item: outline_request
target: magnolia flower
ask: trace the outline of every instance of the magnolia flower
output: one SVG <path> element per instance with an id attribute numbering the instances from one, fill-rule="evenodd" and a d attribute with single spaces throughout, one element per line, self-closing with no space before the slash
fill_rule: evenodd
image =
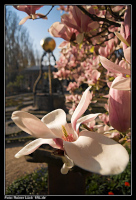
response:
<path id="1" fill-rule="evenodd" d="M 130 77 L 127 78 L 122 76 L 126 76 L 126 75 L 130 76 L 131 74 L 130 70 L 122 67 L 101 56 L 100 55 L 100 60 L 103 66 L 110 71 L 116 73 L 120 73 L 120 76 L 117 76 L 111 84 L 110 86 L 109 97 L 109 119 L 110 125 L 116 129 L 121 132 L 124 132 L 128 130 L 129 127 L 130 129 L 131 123 L 131 90 L 130 92 L 131 87 L 130 85 L 131 81 Z M 130 57 L 129 55 L 130 51 L 130 47 L 128 47 L 128 48 L 124 50 L 124 54 L 127 61 L 128 62 L 130 63 Z"/>
<path id="2" fill-rule="evenodd" d="M 64 24 L 60 22 L 55 22 L 55 24 L 54 22 L 48 30 L 49 33 L 54 37 L 59 37 L 64 39 L 65 40 L 67 41 L 63 41 L 59 47 L 61 47 L 61 48 L 68 44 L 69 44 L 69 42 L 75 41 L 77 32 L 75 29 L 71 28 Z"/>
<path id="3" fill-rule="evenodd" d="M 107 57 L 115 50 L 115 46 L 117 43 L 118 41 L 116 36 L 114 39 L 111 39 L 105 42 L 105 46 L 103 47 L 104 46 L 100 46 L 98 51 L 101 56 Z"/>
<path id="4" fill-rule="evenodd" d="M 46 19 L 48 18 L 44 15 L 39 13 L 35 13 L 36 11 L 37 10 L 41 8 L 42 7 L 44 6 L 40 6 L 32 5 L 34 6 L 28 5 L 23 5 L 25 6 L 22 5 L 20 6 L 12 6 L 18 10 L 26 12 L 28 15 L 29 16 L 27 16 L 20 21 L 19 24 L 20 25 L 24 24 L 27 20 L 28 19 L 33 19 L 33 20 L 39 17 L 39 18 Z"/>
<path id="5" fill-rule="evenodd" d="M 77 30 L 79 32 L 77 36 L 76 35 L 76 40 L 79 44 L 80 43 L 82 42 L 84 37 L 84 33 L 92 31 L 93 32 L 95 31 L 96 33 L 96 29 L 99 27 L 99 23 L 91 20 L 91 18 L 86 15 L 76 6 L 70 6 L 69 10 L 69 14 L 63 14 L 61 17 L 61 22 L 68 26 L 69 27 L 70 27 Z M 86 10 L 92 14 L 96 14 L 95 11 L 96 10 L 92 8 L 94 7 L 90 7 Z"/>
<path id="6" fill-rule="evenodd" d="M 112 132 L 109 137 L 113 139 L 118 142 L 120 138 L 120 133 L 118 132 Z"/>
<path id="7" fill-rule="evenodd" d="M 115 89 L 122 90 L 130 90 L 131 88 L 131 80 L 130 75 L 131 77 L 131 73 L 130 69 L 124 68 L 121 66 L 114 63 L 102 56 L 100 56 L 100 61 L 104 68 L 105 68 L 110 71 L 114 73 L 116 73 L 120 74 L 119 78 L 115 77 L 116 81 L 115 80 L 111 87 Z M 131 47 L 129 47 L 124 50 L 124 54 L 126 61 L 128 64 L 129 66 L 131 62 Z M 122 63 L 121 60 L 120 63 Z"/>
<path id="8" fill-rule="evenodd" d="M 79 84 L 75 82 L 70 82 L 67 88 L 67 92 L 68 91 L 72 92 L 78 88 L 79 88 Z"/>
<path id="9" fill-rule="evenodd" d="M 66 121 L 66 116 L 65 112 L 61 109 L 55 110 L 44 116 L 41 120 L 31 114 L 21 111 L 17 111 L 13 112 L 12 117 L 13 121 L 24 131 L 34 136 L 39 138 L 33 141 L 27 145 L 16 154 L 15 157 L 18 158 L 24 155 L 28 155 L 37 149 L 40 145 L 44 144 L 48 144 L 55 148 L 60 149 L 64 151 L 64 157 L 63 159 L 64 163 L 61 169 L 61 174 L 66 174 L 74 165 L 74 164 L 86 170 L 93 172 L 99 173 L 104 175 L 121 173 L 125 168 L 129 160 L 128 154 L 126 150 L 123 146 L 108 138 L 101 134 L 89 131 L 83 131 L 79 132 L 79 128 L 80 124 L 88 122 L 95 119 L 100 113 L 94 114 L 90 114 L 83 117 L 80 116 L 84 113 L 88 106 L 92 97 L 92 95 L 89 90 L 92 87 L 88 87 L 85 91 L 78 105 L 73 114 L 71 119 L 71 123 L 68 124 Z"/>
<path id="10" fill-rule="evenodd" d="M 115 31 L 116 36 L 120 39 L 123 44 L 123 49 L 126 49 L 129 45 L 130 47 L 131 41 L 131 7 L 129 6 L 128 5 L 124 16 L 124 22 L 122 22 L 121 27 L 120 33 L 116 32 Z"/>

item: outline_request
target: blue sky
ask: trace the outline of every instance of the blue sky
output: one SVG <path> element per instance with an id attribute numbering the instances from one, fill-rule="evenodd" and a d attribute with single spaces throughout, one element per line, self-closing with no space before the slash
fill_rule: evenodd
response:
<path id="1" fill-rule="evenodd" d="M 46 20 L 43 19 L 33 20 L 30 19 L 28 20 L 22 25 L 20 26 L 25 26 L 29 32 L 29 34 L 32 40 L 34 45 L 33 45 L 38 51 L 40 56 L 41 55 L 42 57 L 43 50 L 41 46 L 40 45 L 40 40 L 46 37 L 52 37 L 48 31 L 48 30 L 53 23 L 57 21 L 61 22 L 61 16 L 64 12 L 59 11 L 61 10 L 56 10 L 58 9 L 56 8 L 60 6 L 54 6 L 54 7 L 47 17 L 49 18 Z M 60 49 L 58 49 L 59 44 L 64 40 L 60 38 L 57 38 L 53 37 L 56 43 L 56 47 L 54 51 L 53 52 L 56 58 L 56 60 L 58 60 L 60 53 Z M 20 11 L 16 9 L 11 5 L 6 5 L 6 7 L 10 7 L 10 9 L 16 13 L 20 19 L 20 20 L 28 15 L 27 14 L 27 13 Z M 47 14 L 51 7 L 51 5 L 46 5 L 40 8 L 40 9 L 36 11 L 38 13 Z"/>

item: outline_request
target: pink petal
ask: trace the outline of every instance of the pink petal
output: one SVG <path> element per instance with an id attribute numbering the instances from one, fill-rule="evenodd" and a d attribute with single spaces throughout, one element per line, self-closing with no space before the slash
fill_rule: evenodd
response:
<path id="1" fill-rule="evenodd" d="M 121 132 L 126 132 L 131 126 L 131 91 L 126 90 L 122 90 L 114 89 L 111 87 L 109 93 L 110 94 L 109 101 L 109 122 L 112 127 L 117 130 Z M 113 83 L 114 83 L 118 80 L 118 76 Z"/>
<path id="2" fill-rule="evenodd" d="M 44 6 L 40 6 L 32 5 L 34 6 L 28 5 L 23 6 L 17 5 L 19 6 L 12 6 L 18 10 L 26 12 L 28 15 L 33 14 L 35 14 L 36 10 L 40 9 L 40 8 Z"/>
<path id="3" fill-rule="evenodd" d="M 104 175 L 108 175 L 117 174 L 121 173 L 125 169 L 127 165 L 129 160 L 129 156 L 125 148 L 121 145 L 113 140 L 108 138 L 101 134 L 94 132 L 86 131 L 82 131 L 80 134 L 78 139 L 74 142 L 64 142 L 64 147 L 67 155 L 73 160 L 74 164 L 86 170 Z"/>
<path id="4" fill-rule="evenodd" d="M 85 116 L 78 119 L 76 125 L 76 130 L 79 134 L 79 128 L 80 124 L 85 123 L 92 121 L 100 114 L 102 113 L 97 113 L 95 114 L 90 114 Z"/>
<path id="5" fill-rule="evenodd" d="M 48 30 L 51 35 L 55 37 L 60 37 L 60 31 L 65 28 L 65 25 L 59 22 L 55 22 L 55 24 L 54 22 Z"/>
<path id="6" fill-rule="evenodd" d="M 97 81 L 101 74 L 98 70 L 94 69 L 93 71 L 92 69 L 91 76 L 93 80 L 93 81 Z"/>
<path id="7" fill-rule="evenodd" d="M 80 9 L 76 6 L 72 6 L 70 9 L 72 15 L 71 22 L 75 21 L 78 28 L 79 26 L 81 29 L 82 25 L 82 21 L 84 15 L 84 23 L 86 23 L 85 19 L 89 18 L 89 17 L 83 14 Z M 73 19 L 75 20 L 72 20 Z"/>
<path id="8" fill-rule="evenodd" d="M 65 126 L 66 132 L 67 130 L 68 135 L 71 134 L 73 135 L 73 141 L 77 140 L 78 136 L 76 132 L 73 130 L 72 125 L 71 123 L 67 123 Z M 63 143 L 64 140 L 60 138 L 56 138 L 52 140 L 56 143 L 56 144 L 58 147 L 58 149 L 60 149 L 64 150 Z"/>
<path id="9" fill-rule="evenodd" d="M 59 138 L 56 138 L 52 140 L 55 142 L 55 143 L 57 147 L 57 149 L 61 149 L 64 150 L 63 145 L 63 140 Z M 55 147 L 54 146 L 54 148 L 55 148 Z"/>
<path id="10" fill-rule="evenodd" d="M 76 123 L 80 116 L 85 112 L 89 105 L 92 98 L 92 93 L 89 92 L 91 91 L 89 91 L 91 87 L 91 86 L 87 88 L 84 92 L 80 101 L 73 114 L 71 120 L 72 126 L 75 131 L 76 131 Z"/>
<path id="11" fill-rule="evenodd" d="M 32 19 L 31 18 L 29 15 L 27 16 L 20 21 L 19 24 L 20 25 L 24 24 L 28 19 Z"/>
<path id="12" fill-rule="evenodd" d="M 131 90 L 131 79 L 130 78 L 126 78 L 122 77 L 118 76 L 120 77 L 117 77 L 114 79 L 115 81 L 114 80 L 111 86 L 111 88 L 117 89 L 120 90 Z"/>
<path id="13" fill-rule="evenodd" d="M 66 118 L 66 113 L 61 109 L 57 109 L 53 111 L 44 116 L 41 120 L 53 133 L 56 137 L 57 138 L 62 138 L 63 134 L 62 129 L 62 124 L 64 127 L 67 123 Z"/>
<path id="14" fill-rule="evenodd" d="M 131 63 L 131 47 L 129 47 L 125 49 L 124 52 L 125 59 L 130 63 Z"/>
<path id="15" fill-rule="evenodd" d="M 107 56 L 106 50 L 105 47 L 100 47 L 98 51 L 101 56 Z"/>
<path id="16" fill-rule="evenodd" d="M 125 44 L 129 47 L 130 45 L 126 40 L 120 33 L 116 32 L 114 32 L 117 37 Z"/>
<path id="17" fill-rule="evenodd" d="M 21 6 L 17 5 L 18 6 L 12 6 L 18 10 L 25 12 L 30 11 L 26 9 L 28 9 L 26 5 L 25 6 Z M 26 13 L 29 14 L 29 13 L 30 12 Z"/>
<path id="18" fill-rule="evenodd" d="M 64 26 L 66 25 L 59 22 L 56 22 L 52 24 L 52 25 L 48 30 L 50 34 L 54 37 L 59 37 L 64 39 L 65 40 L 69 41 L 70 39 L 68 36 L 67 31 L 68 33 L 68 29 L 67 26 Z"/>
<path id="19" fill-rule="evenodd" d="M 117 12 L 123 8 L 124 6 L 125 5 L 121 6 L 114 6 L 112 9 L 113 12 Z"/>
<path id="20" fill-rule="evenodd" d="M 128 38 L 131 34 L 131 6 L 127 6 L 127 9 L 124 15 L 124 20 L 125 34 L 127 40 Z"/>
<path id="21" fill-rule="evenodd" d="M 55 148 L 59 148 L 58 147 L 55 142 L 51 139 L 45 139 L 39 138 L 33 141 L 28 144 L 18 152 L 15 156 L 16 158 L 20 158 L 21 156 L 30 154 L 40 147 L 42 144 L 48 144 L 53 147 Z"/>
<path id="22" fill-rule="evenodd" d="M 68 134 L 72 134 L 73 136 L 73 140 L 77 140 L 78 136 L 77 132 L 73 130 L 72 125 L 71 123 L 67 123 L 65 126 L 66 129 Z"/>
<path id="23" fill-rule="evenodd" d="M 31 135 L 35 136 L 33 137 L 44 138 L 56 138 L 56 137 L 46 125 L 39 119 L 35 116 L 29 113 L 21 111 L 16 111 L 12 113 L 12 117 L 11 117 L 13 121 L 14 121 L 16 125 L 24 131 Z"/>
<path id="24" fill-rule="evenodd" d="M 108 87 L 110 88 L 112 84 L 112 82 L 108 81 L 110 82 L 107 82 Z M 106 95 L 105 94 L 105 96 L 106 96 Z"/>
<path id="25" fill-rule="evenodd" d="M 80 33 L 80 27 L 78 27 L 76 22 L 75 19 L 76 18 L 72 18 L 74 17 L 68 14 L 63 14 L 61 17 L 61 22 L 69 27 L 73 28 L 79 31 Z"/>
<path id="26" fill-rule="evenodd" d="M 114 73 L 119 73 L 126 74 L 130 75 L 131 74 L 130 70 L 126 69 L 123 68 L 118 65 L 117 65 L 109 60 L 102 56 L 100 56 L 100 61 L 104 68 L 105 68 L 110 71 Z"/>
<path id="27" fill-rule="evenodd" d="M 67 41 L 63 41 L 58 47 L 58 48 L 62 48 L 69 44 L 69 42 Z"/>
<path id="28" fill-rule="evenodd" d="M 90 23 L 89 22 L 88 27 L 91 28 L 93 31 L 93 29 L 97 29 L 99 27 L 99 23 L 94 21 Z"/>

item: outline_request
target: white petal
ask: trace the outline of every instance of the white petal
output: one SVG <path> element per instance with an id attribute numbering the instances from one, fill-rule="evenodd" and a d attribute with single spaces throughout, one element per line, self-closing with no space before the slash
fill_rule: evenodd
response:
<path id="1" fill-rule="evenodd" d="M 45 139 L 39 138 L 33 141 L 28 144 L 18 152 L 15 156 L 16 158 L 20 158 L 21 156 L 30 154 L 36 150 L 37 148 L 43 144 L 48 144 L 53 147 L 56 148 L 57 148 L 57 147 L 55 143 L 52 139 Z"/>
<path id="2" fill-rule="evenodd" d="M 44 138 L 56 138 L 56 137 L 46 125 L 39 119 L 35 116 L 29 113 L 21 111 L 16 111 L 12 113 L 12 117 L 11 118 L 20 129 L 21 127 L 21 129 L 29 134 L 35 136 L 33 137 Z"/>
<path id="3" fill-rule="evenodd" d="M 67 123 L 66 118 L 66 113 L 61 109 L 57 109 L 44 116 L 41 120 L 41 121 L 45 123 L 48 128 L 55 134 L 57 138 L 62 138 L 63 134 L 62 129 L 62 124 L 64 127 Z"/>
<path id="4" fill-rule="evenodd" d="M 62 157 L 62 159 L 64 163 L 61 169 L 61 173 L 63 174 L 67 174 L 70 169 L 74 166 L 73 160 L 71 160 L 64 152 L 64 157 Z"/>
<path id="5" fill-rule="evenodd" d="M 78 131 L 80 124 L 89 122 L 93 120 L 100 114 L 102 113 L 96 113 L 94 114 L 90 114 L 80 118 L 80 119 L 77 120 L 76 127 L 76 131 Z"/>
<path id="6" fill-rule="evenodd" d="M 128 163 L 129 159 L 129 156 L 125 148 L 121 145 L 113 140 L 108 138 L 101 134 L 94 132 L 86 131 L 82 131 L 80 134 L 79 138 L 74 142 L 68 142 L 64 141 L 64 147 L 66 152 L 69 157 L 73 160 L 74 164 L 86 170 L 104 175 L 108 175 L 117 174 L 121 173 L 126 167 Z"/>
<path id="7" fill-rule="evenodd" d="M 64 163 L 61 169 L 61 173 L 63 174 L 67 174 L 69 170 L 69 167 L 68 169 L 65 163 Z"/>
<path id="8" fill-rule="evenodd" d="M 80 101 L 73 114 L 71 120 L 72 126 L 75 131 L 76 129 L 76 123 L 79 118 L 84 113 L 88 107 L 92 98 L 92 93 L 89 92 L 91 91 L 89 91 L 91 87 L 91 86 L 87 88 L 84 92 Z"/>

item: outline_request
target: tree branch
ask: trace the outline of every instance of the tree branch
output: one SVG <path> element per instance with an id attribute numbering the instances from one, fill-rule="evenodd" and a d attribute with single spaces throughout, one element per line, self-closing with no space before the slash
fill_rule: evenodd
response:
<path id="1" fill-rule="evenodd" d="M 113 25 L 117 27 L 120 27 L 120 24 L 109 20 L 107 18 L 103 18 L 99 17 L 94 14 L 89 13 L 88 11 L 81 6 L 79 5 L 76 6 L 82 11 L 82 12 L 88 16 L 94 21 L 101 21 L 106 22 L 111 25 Z"/>
<path id="2" fill-rule="evenodd" d="M 46 16 L 50 13 L 54 6 L 52 6 L 52 7 L 45 16 Z"/>
<path id="3" fill-rule="evenodd" d="M 35 18 L 38 19 L 48 17 L 46 16 L 50 13 L 54 6 L 53 5 L 46 15 L 41 16 L 40 18 Z"/>
<path id="4" fill-rule="evenodd" d="M 121 16 L 118 16 L 120 15 L 112 11 L 110 4 L 109 6 L 107 6 L 109 9 L 110 14 L 114 17 L 115 21 L 116 20 L 124 21 L 123 17 L 122 19 Z"/>

